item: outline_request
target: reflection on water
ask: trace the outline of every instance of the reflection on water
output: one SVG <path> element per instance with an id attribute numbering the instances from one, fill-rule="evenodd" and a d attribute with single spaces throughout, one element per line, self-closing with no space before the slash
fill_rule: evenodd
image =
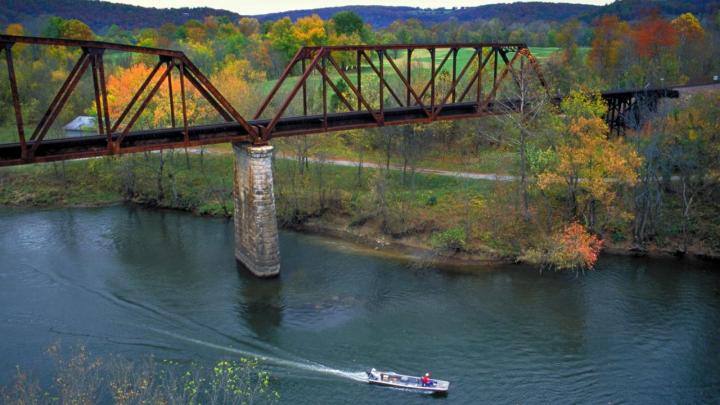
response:
<path id="1" fill-rule="evenodd" d="M 119 353 L 136 359 L 149 355 L 180 360 L 215 360 L 222 357 L 259 356 L 269 365 L 285 403 L 392 402 L 426 402 L 426 397 L 356 383 L 363 369 L 373 367 L 415 374 L 430 370 L 435 376 L 452 381 L 450 403 L 507 402 L 710 402 L 720 397 L 720 345 L 716 344 L 720 321 L 720 275 L 697 263 L 603 257 L 596 271 L 583 276 L 549 273 L 541 276 L 534 269 L 514 265 L 480 268 L 473 272 L 439 271 L 385 258 L 364 256 L 357 249 L 327 239 L 291 233 L 281 233 L 282 273 L 278 279 L 258 280 L 234 261 L 232 222 L 171 212 L 114 207 L 110 208 L 37 211 L 0 210 L 0 383 L 7 383 L 17 363 L 46 374 L 51 366 L 42 351 L 59 337 L 65 342 L 85 342 L 95 354 Z"/>

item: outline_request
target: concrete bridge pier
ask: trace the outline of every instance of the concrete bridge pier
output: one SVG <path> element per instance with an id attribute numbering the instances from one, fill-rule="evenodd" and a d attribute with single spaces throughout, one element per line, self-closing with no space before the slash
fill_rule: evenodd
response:
<path id="1" fill-rule="evenodd" d="M 273 186 L 272 159 L 273 146 L 256 146 L 238 143 L 233 143 L 233 149 L 235 157 L 234 172 L 234 191 L 235 255 L 238 260 L 257 277 L 270 277 L 279 275 L 280 264 L 279 240 Z"/>

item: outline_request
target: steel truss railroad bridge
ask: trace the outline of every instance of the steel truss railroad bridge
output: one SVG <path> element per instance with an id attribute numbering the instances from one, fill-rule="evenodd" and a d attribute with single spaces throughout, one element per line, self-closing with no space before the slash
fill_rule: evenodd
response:
<path id="1" fill-rule="evenodd" d="M 524 43 L 496 43 L 344 46 L 304 47 L 297 52 L 251 119 L 242 116 L 220 91 L 184 53 L 178 51 L 90 41 L 0 35 L 0 55 L 4 50 L 7 78 L 12 99 L 12 104 L 1 108 L 14 109 L 16 124 L 15 143 L 0 143 L 0 166 L 83 158 L 170 148 L 177 148 L 229 142 L 262 145 L 277 137 L 352 129 L 459 119 L 518 111 L 521 101 L 499 97 L 506 82 L 519 84 L 527 62 L 539 86 L 547 87 L 537 61 Z M 18 44 L 48 47 L 67 47 L 79 49 L 79 58 L 33 130 L 25 125 L 12 50 Z M 105 62 L 109 52 L 143 55 L 145 59 L 157 57 L 157 63 L 118 117 L 110 117 Z M 47 135 L 88 69 L 92 77 L 97 115 L 97 134 L 78 137 L 50 139 Z M 677 97 L 677 92 L 665 89 L 611 92 L 603 94 L 610 107 L 606 119 L 612 130 L 621 135 L 628 123 L 639 123 L 641 106 L 655 107 L 660 97 Z M 167 91 L 171 124 L 167 128 L 135 129 L 138 120 L 159 91 Z M 186 105 L 188 86 L 192 86 L 218 113 L 224 122 L 200 125 L 191 125 Z M 321 100 L 313 103 L 308 91 L 313 73 L 320 76 Z M 180 80 L 180 94 L 173 94 L 172 80 Z M 428 55 L 424 63 L 413 61 L 413 54 Z M 346 69 L 348 59 L 352 61 L 353 69 Z M 553 102 L 559 102 L 560 97 L 548 97 Z M 425 69 L 425 78 L 416 71 Z M 444 74 L 445 85 L 439 82 Z"/>

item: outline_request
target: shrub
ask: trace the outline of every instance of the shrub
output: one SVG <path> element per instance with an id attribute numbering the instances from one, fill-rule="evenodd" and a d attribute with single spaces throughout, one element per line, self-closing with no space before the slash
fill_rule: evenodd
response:
<path id="1" fill-rule="evenodd" d="M 155 359 L 151 357 L 133 360 L 118 356 L 103 358 L 93 356 L 82 346 L 75 349 L 67 357 L 55 343 L 48 351 L 57 366 L 49 387 L 42 387 L 38 379 L 17 367 L 14 380 L 7 386 L 0 386 L 0 403 L 10 405 L 32 405 L 70 404 L 85 405 L 104 403 L 120 405 L 143 404 L 274 404 L 279 400 L 279 394 L 273 387 L 270 374 L 265 370 L 257 359 L 243 358 L 236 360 L 219 360 L 211 364 L 189 363 Z"/>
<path id="2" fill-rule="evenodd" d="M 549 239 L 542 242 L 537 246 L 526 250 L 518 260 L 561 270 L 592 269 L 597 261 L 603 242 L 595 235 L 590 234 L 584 226 L 575 222 L 568 225 Z"/>
<path id="3" fill-rule="evenodd" d="M 465 231 L 462 227 L 455 227 L 442 232 L 436 232 L 431 235 L 431 246 L 436 249 L 460 251 L 466 249 L 467 237 Z"/>

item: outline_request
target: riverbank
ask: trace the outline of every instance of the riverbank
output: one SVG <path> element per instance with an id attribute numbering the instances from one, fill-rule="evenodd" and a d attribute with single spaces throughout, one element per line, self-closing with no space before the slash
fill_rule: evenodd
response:
<path id="1" fill-rule="evenodd" d="M 516 262 L 526 248 L 544 236 L 538 225 L 521 219 L 515 198 L 517 194 L 515 182 L 447 176 L 436 174 L 364 167 L 325 165 L 313 161 L 301 166 L 294 160 L 277 159 L 274 163 L 276 199 L 279 223 L 282 228 L 338 238 L 367 246 L 368 250 L 436 266 L 442 264 L 474 266 L 479 264 Z M 0 171 L 0 205 L 28 207 L 57 207 L 102 206 L 130 202 L 144 207 L 174 209 L 208 216 L 231 217 L 233 210 L 232 189 L 232 156 L 224 154 L 186 154 L 181 151 L 167 152 L 9 168 Z M 677 256 L 677 251 L 671 247 L 651 247 L 641 252 L 629 244 L 626 237 L 605 240 L 606 253 L 666 257 Z M 691 250 L 685 256 L 706 259 L 718 259 L 712 252 Z"/>

